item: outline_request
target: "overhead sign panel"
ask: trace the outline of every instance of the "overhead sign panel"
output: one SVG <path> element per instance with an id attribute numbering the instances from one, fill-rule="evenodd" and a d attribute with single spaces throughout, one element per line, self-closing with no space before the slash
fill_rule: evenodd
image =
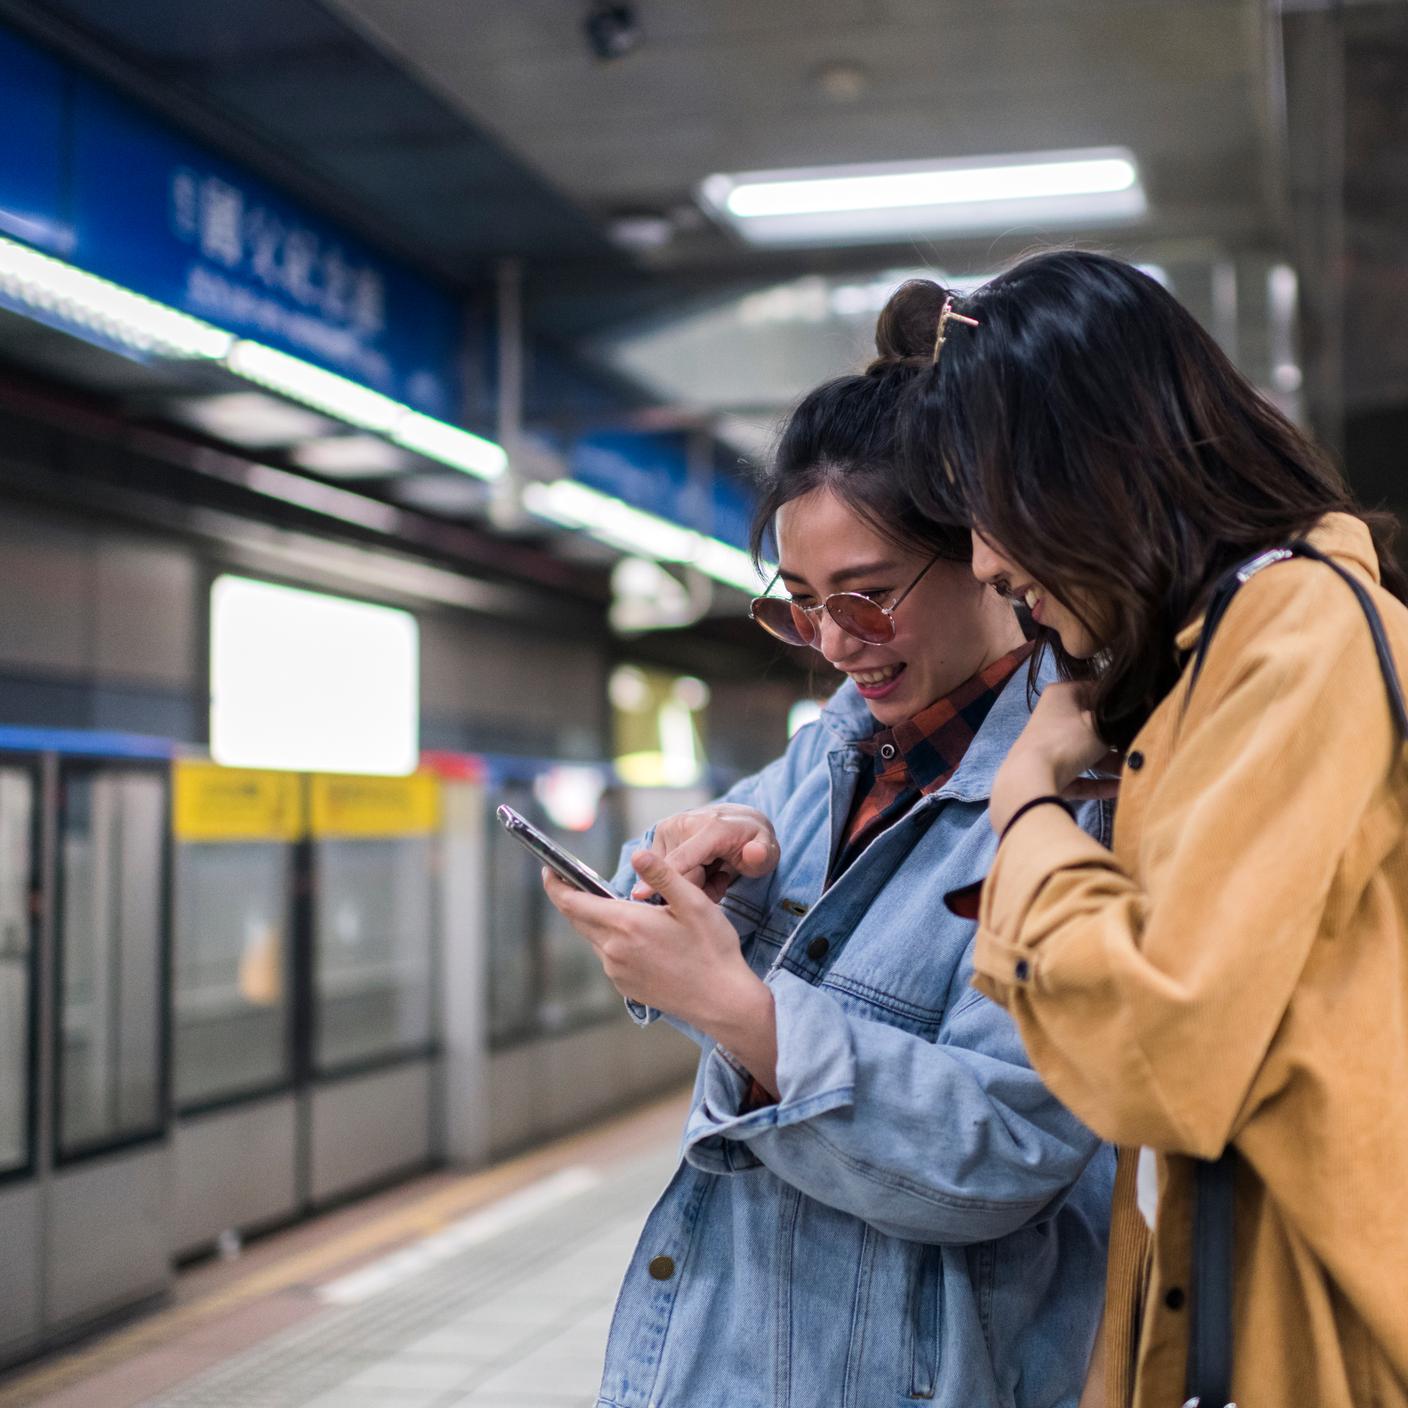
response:
<path id="1" fill-rule="evenodd" d="M 65 72 L 58 63 L 0 29 L 0 91 L 4 96 L 4 120 L 0 124 L 0 232 L 59 253 L 70 250 L 74 239 L 63 213 Z"/>
<path id="2" fill-rule="evenodd" d="M 431 281 L 305 208 L 258 177 L 168 127 L 146 110 L 0 29 L 0 88 L 5 119 L 0 125 L 0 231 L 135 292 L 233 333 L 328 369 L 434 418 L 454 416 L 461 327 L 459 302 Z"/>

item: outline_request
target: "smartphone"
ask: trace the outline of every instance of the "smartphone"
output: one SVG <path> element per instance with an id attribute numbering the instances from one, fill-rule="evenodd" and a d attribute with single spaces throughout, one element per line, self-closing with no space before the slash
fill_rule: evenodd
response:
<path id="1" fill-rule="evenodd" d="M 497 809 L 497 817 L 510 834 L 560 877 L 584 892 L 606 898 L 619 899 L 602 878 L 589 866 L 536 828 L 512 808 L 501 804 Z"/>

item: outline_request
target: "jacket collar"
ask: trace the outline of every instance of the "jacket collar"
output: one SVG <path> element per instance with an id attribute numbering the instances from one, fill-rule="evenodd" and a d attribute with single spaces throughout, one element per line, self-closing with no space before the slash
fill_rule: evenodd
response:
<path id="1" fill-rule="evenodd" d="M 1349 514 L 1337 512 L 1325 515 L 1306 536 L 1306 540 L 1315 548 L 1364 574 L 1374 583 L 1380 582 L 1380 569 L 1369 528 L 1361 519 Z M 1202 612 L 1176 635 L 1176 645 L 1181 652 L 1195 649 L 1202 633 L 1206 613 Z"/>
<path id="2" fill-rule="evenodd" d="M 1024 665 L 1009 679 L 969 745 L 957 770 L 944 786 L 931 795 L 936 798 L 952 797 L 967 801 L 987 801 L 996 773 L 1030 716 L 1028 697 L 1028 668 Z M 821 725 L 832 733 L 838 745 L 850 745 L 869 738 L 879 726 L 852 681 L 845 681 L 822 711 Z M 1049 651 L 1044 655 L 1038 675 L 1038 690 L 1056 678 Z"/>

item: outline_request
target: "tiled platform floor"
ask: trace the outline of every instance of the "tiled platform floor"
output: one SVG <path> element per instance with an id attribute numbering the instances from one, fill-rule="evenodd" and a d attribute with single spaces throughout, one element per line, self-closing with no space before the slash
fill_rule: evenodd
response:
<path id="1" fill-rule="evenodd" d="M 497 1170 L 457 1179 L 441 1176 L 399 1191 L 393 1207 L 343 1211 L 321 1228 L 317 1222 L 258 1244 L 242 1260 L 190 1274 L 204 1285 L 183 1285 L 177 1306 L 0 1387 L 0 1408 L 413 1408 L 591 1408 L 615 1293 L 645 1214 L 675 1167 L 680 1102 L 672 1100 Z M 339 1243 L 355 1252 L 339 1259 Z M 445 1215 L 459 1203 L 472 1210 Z M 490 1185 L 496 1196 L 474 1197 Z"/>

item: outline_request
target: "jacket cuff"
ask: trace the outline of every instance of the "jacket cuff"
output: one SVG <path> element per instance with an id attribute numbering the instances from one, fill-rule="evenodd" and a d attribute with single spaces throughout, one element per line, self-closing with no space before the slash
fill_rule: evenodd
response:
<path id="1" fill-rule="evenodd" d="M 689 1163 L 710 1172 L 727 1173 L 758 1166 L 759 1160 L 744 1146 L 752 1137 L 809 1120 L 853 1102 L 857 1065 L 844 1015 L 831 996 L 794 975 L 778 969 L 767 981 L 773 994 L 777 1035 L 779 1096 L 776 1103 L 757 1110 L 747 1107 L 752 1078 L 718 1047 L 705 1060 L 700 1097 L 685 1129 L 684 1152 Z"/>
<path id="2" fill-rule="evenodd" d="M 992 999 L 1004 1005 L 1012 991 L 1037 985 L 1042 966 L 1041 934 L 1032 932 L 1027 919 L 1041 891 L 1057 871 L 1090 865 L 1109 866 L 1110 852 L 1055 806 L 1041 806 L 1025 813 L 1004 837 L 983 887 L 978 915 L 979 929 L 974 950 L 974 987 Z"/>

